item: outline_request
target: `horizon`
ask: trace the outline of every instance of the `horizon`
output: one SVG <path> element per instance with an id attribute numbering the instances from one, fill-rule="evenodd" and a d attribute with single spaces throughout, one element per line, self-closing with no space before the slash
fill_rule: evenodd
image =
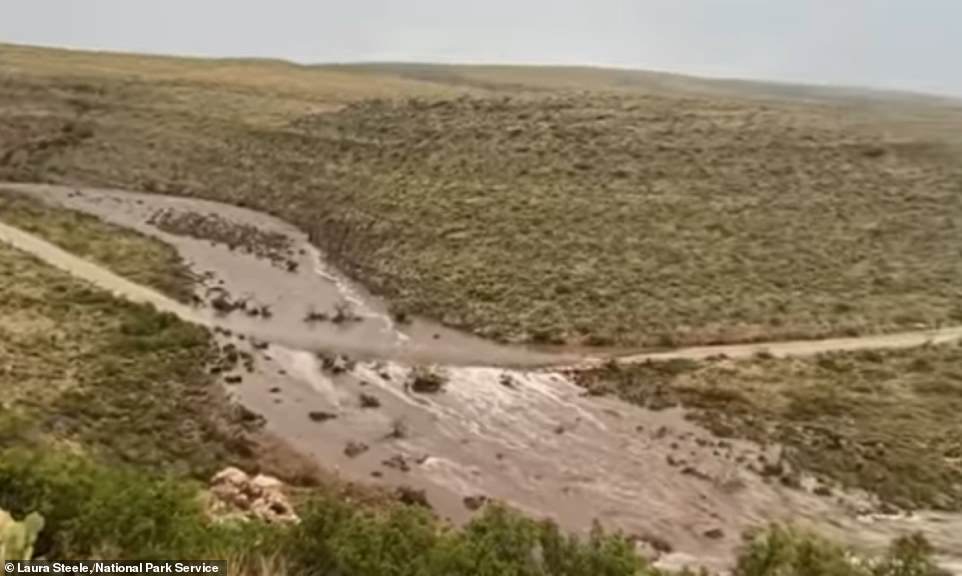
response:
<path id="1" fill-rule="evenodd" d="M 92 54 L 155 58 L 166 58 L 205 61 L 235 61 L 270 62 L 304 68 L 324 67 L 391 66 L 399 65 L 469 67 L 566 69 L 578 69 L 636 73 L 678 77 L 711 82 L 727 82 L 831 90 L 849 90 L 857 92 L 864 96 L 872 94 L 913 96 L 946 100 L 962 104 L 962 94 L 944 93 L 903 88 L 882 87 L 856 84 L 837 84 L 742 76 L 715 76 L 707 74 L 696 74 L 672 70 L 636 68 L 612 64 L 515 62 L 395 60 L 300 61 L 281 57 L 249 55 L 214 56 L 184 53 L 141 52 L 118 49 L 95 49 L 65 45 L 7 42 L 0 38 L 0 47 L 5 45 L 31 49 L 52 50 Z"/>
<path id="2" fill-rule="evenodd" d="M 962 19 L 962 4 L 944 0 L 924 0 L 907 7 L 895 1 L 850 0 L 842 8 L 827 0 L 772 4 L 761 0 L 690 0 L 682 4 L 655 0 L 600 0 L 588 6 L 574 0 L 514 2 L 497 0 L 481 5 L 424 0 L 402 6 L 381 0 L 360 0 L 350 5 L 320 6 L 300 0 L 240 5 L 219 0 L 199 4 L 184 0 L 172 0 L 161 5 L 108 0 L 90 0 L 79 6 L 67 0 L 14 0 L 0 6 L 0 42 L 80 50 L 189 57 L 281 60 L 304 65 L 387 63 L 587 67 L 654 72 L 706 78 L 831 87 L 845 87 L 962 97 L 962 74 L 951 56 L 962 51 L 962 40 L 954 33 L 954 23 Z"/>

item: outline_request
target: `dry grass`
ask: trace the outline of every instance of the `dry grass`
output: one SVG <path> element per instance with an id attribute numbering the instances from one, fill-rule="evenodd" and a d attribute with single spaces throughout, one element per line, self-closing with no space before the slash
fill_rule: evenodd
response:
<path id="1" fill-rule="evenodd" d="M 720 435 L 784 444 L 788 462 L 796 469 L 803 469 L 831 483 L 866 489 L 890 503 L 909 509 L 916 507 L 962 510 L 962 369 L 962 345 L 954 344 L 897 351 L 824 354 L 812 359 L 754 359 L 741 361 L 719 360 L 703 363 L 678 361 L 618 367 L 614 365 L 579 375 L 582 384 L 594 393 L 616 393 L 627 401 L 655 408 L 681 404 L 693 409 L 693 416 Z"/>
<path id="2" fill-rule="evenodd" d="M 176 471 L 205 475 L 226 462 L 242 462 L 252 456 L 252 445 L 245 440 L 217 383 L 203 369 L 214 353 L 207 331 L 141 305 L 130 304 L 91 287 L 20 252 L 0 244 L 0 421 L 14 428 L 3 433 L 5 445 L 22 442 L 25 438 L 63 444 L 106 458 Z"/>
<path id="3" fill-rule="evenodd" d="M 415 311 L 495 338 L 549 342 L 664 345 L 864 333 L 960 321 L 962 267 L 952 248 L 962 243 L 962 183 L 941 143 L 928 137 L 921 119 L 913 132 L 902 130 L 905 104 L 891 105 L 896 116 L 848 116 L 852 103 L 807 105 L 734 97 L 750 89 L 667 77 L 656 80 L 581 69 L 397 67 L 303 67 L 274 62 L 212 61 L 74 53 L 18 48 L 0 54 L 0 178 L 102 184 L 223 200 L 272 212 L 304 228 L 342 267 L 392 299 L 399 309 Z M 955 117 L 927 102 L 918 118 Z M 593 80 L 602 88 L 589 93 L 571 89 Z"/>
<path id="4" fill-rule="evenodd" d="M 134 233 L 79 212 L 54 207 L 34 199 L 0 188 L 0 220 L 41 237 L 72 253 L 102 265 L 120 275 L 140 284 L 152 287 L 182 302 L 189 302 L 193 293 L 194 277 L 175 249 L 158 240 Z"/>

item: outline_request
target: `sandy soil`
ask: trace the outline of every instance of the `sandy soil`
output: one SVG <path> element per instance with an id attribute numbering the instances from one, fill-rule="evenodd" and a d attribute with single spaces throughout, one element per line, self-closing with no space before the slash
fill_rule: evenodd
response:
<path id="1" fill-rule="evenodd" d="M 252 368 L 222 375 L 232 395 L 266 418 L 268 430 L 347 479 L 385 485 L 405 485 L 424 490 L 438 514 L 460 523 L 486 498 L 504 500 L 534 515 L 553 518 L 566 528 L 585 531 L 594 519 L 637 536 L 641 546 L 669 543 L 673 552 L 661 554 L 662 565 L 701 564 L 720 569 L 729 563 L 743 530 L 773 520 L 789 520 L 818 527 L 828 535 L 871 548 L 881 547 L 895 535 L 915 530 L 923 531 L 944 555 L 945 565 L 962 574 L 962 515 L 919 513 L 909 516 L 878 516 L 871 498 L 859 493 L 820 498 L 806 489 L 787 488 L 760 475 L 761 462 L 777 459 L 777 447 L 764 448 L 743 442 L 722 442 L 687 420 L 681 410 L 652 412 L 608 398 L 586 397 L 562 369 L 536 368 L 544 364 L 572 365 L 596 360 L 554 356 L 495 345 L 422 321 L 399 328 L 390 319 L 383 304 L 328 268 L 299 232 L 277 220 L 242 209 L 205 202 L 122 192 L 11 184 L 19 190 L 151 234 L 176 246 L 203 280 L 197 306 L 185 306 L 73 256 L 33 236 L 0 223 L 0 239 L 99 286 L 133 300 L 150 302 L 187 320 L 215 328 L 221 345 L 231 344 L 254 355 Z M 253 254 L 191 237 L 168 234 L 146 223 L 158 209 L 204 212 L 290 236 L 298 268 L 293 273 Z M 961 337 L 962 328 L 865 338 L 688 349 L 633 356 L 627 362 L 669 357 L 746 356 L 763 349 L 775 355 L 810 354 L 826 350 L 906 346 Z M 407 386 L 412 362 L 436 362 L 448 380 L 440 394 L 418 394 Z M 325 310 L 346 300 L 364 320 L 340 325 L 303 322 L 306 309 Z M 208 305 L 221 291 L 271 309 L 270 318 L 239 311 L 222 315 Z M 337 352 L 351 356 L 325 366 Z"/>

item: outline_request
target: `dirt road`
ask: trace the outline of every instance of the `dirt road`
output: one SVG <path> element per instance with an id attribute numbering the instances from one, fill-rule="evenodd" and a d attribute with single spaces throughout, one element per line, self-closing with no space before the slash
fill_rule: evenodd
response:
<path id="1" fill-rule="evenodd" d="M 220 318 L 179 303 L 151 289 L 135 284 L 100 267 L 75 256 L 40 238 L 0 222 L 0 239 L 80 278 L 133 301 L 152 303 L 159 309 L 171 312 L 186 320 L 210 326 L 217 325 L 299 348 L 316 348 L 377 358 L 396 357 L 397 339 L 410 339 L 408 335 L 387 334 L 392 343 L 384 343 L 384 329 L 380 335 L 366 332 L 354 338 L 342 331 L 332 335 L 311 328 L 309 336 L 298 339 L 296 331 L 304 326 L 299 316 L 289 322 L 279 319 L 270 322 L 245 322 L 236 318 Z M 694 347 L 618 356 L 618 362 L 629 363 L 682 358 L 696 360 L 720 356 L 740 358 L 766 353 L 775 356 L 809 356 L 832 351 L 903 348 L 942 343 L 962 339 L 962 325 L 897 333 L 817 340 L 782 341 Z M 519 350 L 514 352 L 438 327 L 432 327 L 441 337 L 423 336 L 419 340 L 421 360 L 470 364 L 537 365 L 573 366 L 599 364 L 607 359 L 599 357 L 574 358 L 570 355 L 558 356 Z M 382 303 L 371 303 L 373 299 L 352 289 L 354 298 L 363 309 L 377 309 L 376 315 L 393 330 Z M 271 276 L 270 268 L 248 277 L 267 277 L 267 281 L 276 285 L 290 284 L 291 274 Z M 20 190 L 66 191 L 62 188 L 46 186 L 0 185 Z M 313 286 L 298 293 L 281 295 L 277 300 L 292 300 L 309 292 L 315 295 L 320 291 Z M 129 227 L 140 221 L 112 218 Z M 188 253 L 197 262 L 199 255 L 196 245 Z M 183 253 L 186 243 L 181 239 L 175 244 Z M 270 330 L 267 325 L 283 325 L 283 329 Z M 85 210 L 103 216 L 106 211 Z M 459 346 L 465 349 L 461 354 L 455 351 Z M 342 281 L 340 290 L 349 289 Z M 433 353 L 425 348 L 435 348 L 438 352 Z"/>

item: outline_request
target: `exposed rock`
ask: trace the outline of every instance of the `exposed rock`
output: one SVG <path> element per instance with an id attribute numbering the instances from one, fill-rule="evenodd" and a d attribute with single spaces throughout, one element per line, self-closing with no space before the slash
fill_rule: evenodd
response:
<path id="1" fill-rule="evenodd" d="M 238 375 L 225 376 L 224 381 L 228 384 L 239 384 L 243 381 L 242 376 Z"/>
<path id="2" fill-rule="evenodd" d="M 284 485 L 277 478 L 261 475 L 251 478 L 241 470 L 231 467 L 218 472 L 211 480 L 210 492 L 220 505 L 221 509 L 211 511 L 218 517 L 229 517 L 254 518 L 271 523 L 283 523 L 298 522 L 299 519 L 283 491 Z"/>

